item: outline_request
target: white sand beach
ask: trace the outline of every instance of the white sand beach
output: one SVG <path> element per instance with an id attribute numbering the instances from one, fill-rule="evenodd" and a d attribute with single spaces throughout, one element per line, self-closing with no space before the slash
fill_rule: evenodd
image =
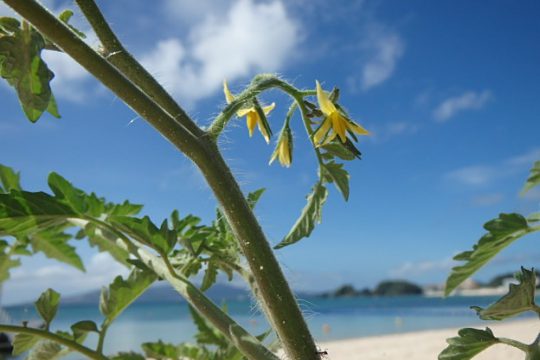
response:
<path id="1" fill-rule="evenodd" d="M 434 330 L 351 339 L 328 342 L 319 344 L 320 348 L 328 352 L 327 360 L 357 360 L 401 359 L 422 360 L 435 360 L 440 352 L 447 346 L 446 338 L 457 336 L 458 328 L 453 329 Z M 507 322 L 485 322 L 485 326 L 471 326 L 475 328 L 483 329 L 487 326 L 493 330 L 495 336 L 512 338 L 530 344 L 540 332 L 540 321 L 532 319 Z M 475 357 L 474 360 L 524 360 L 524 353 L 509 346 L 497 344 Z"/>

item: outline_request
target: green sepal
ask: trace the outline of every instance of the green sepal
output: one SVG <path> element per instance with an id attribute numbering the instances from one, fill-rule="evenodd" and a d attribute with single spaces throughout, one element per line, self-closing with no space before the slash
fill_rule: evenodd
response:
<path id="1" fill-rule="evenodd" d="M 7 193 L 13 190 L 21 190 L 20 181 L 20 173 L 16 172 L 11 168 L 0 164 L 0 192 Z"/>
<path id="2" fill-rule="evenodd" d="M 78 342 L 82 342 L 89 332 L 93 332 L 98 333 L 100 332 L 95 322 L 88 320 L 83 320 L 71 325 L 72 335 L 73 333 L 73 339 Z"/>

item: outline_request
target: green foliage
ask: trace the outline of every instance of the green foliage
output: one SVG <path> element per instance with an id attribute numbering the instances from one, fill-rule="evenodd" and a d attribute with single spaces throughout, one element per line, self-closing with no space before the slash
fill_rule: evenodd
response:
<path id="1" fill-rule="evenodd" d="M 0 193 L 6 193 L 12 190 L 21 190 L 20 181 L 20 174 L 14 171 L 9 167 L 0 164 Z"/>
<path id="2" fill-rule="evenodd" d="M 519 281 L 519 285 L 513 284 L 509 284 L 509 293 L 490 306 L 484 309 L 476 306 L 470 307 L 476 310 L 479 317 L 484 320 L 502 320 L 506 318 L 511 317 L 526 311 L 535 311 L 537 308 L 535 302 L 536 275 L 534 270 L 528 270 L 522 267 L 521 273 L 516 275 L 516 277 Z"/>
<path id="3" fill-rule="evenodd" d="M 523 194 L 530 190 L 534 187 L 540 185 L 540 161 L 536 161 L 533 167 L 530 172 L 530 175 L 526 182 L 522 191 L 522 195 Z"/>
<path id="4" fill-rule="evenodd" d="M 133 352 L 122 352 L 120 353 L 115 355 L 111 357 L 111 360 L 146 360 L 146 359 L 143 355 Z"/>
<path id="5" fill-rule="evenodd" d="M 75 341 L 80 342 L 84 341 L 84 340 L 89 332 L 93 332 L 98 333 L 100 332 L 95 322 L 88 320 L 82 320 L 72 325 L 71 328 L 73 336 L 72 336 Z"/>
<path id="6" fill-rule="evenodd" d="M 21 105 L 28 119 L 34 122 L 38 120 L 44 111 L 49 111 L 54 117 L 59 117 L 56 103 L 49 84 L 54 76 L 41 57 L 41 51 L 45 48 L 46 42 L 42 35 L 26 22 L 20 23 L 16 19 L 1 18 L 0 23 L 0 76 L 16 89 Z"/>
<path id="7" fill-rule="evenodd" d="M 60 300 L 60 294 L 50 288 L 43 292 L 35 303 L 35 307 L 42 318 L 45 322 L 46 329 L 48 329 L 51 322 L 56 315 L 58 308 Z"/>
<path id="8" fill-rule="evenodd" d="M 334 162 L 335 161 L 330 161 L 322 166 L 324 180 L 329 183 L 334 183 L 343 196 L 346 202 L 348 200 L 349 194 L 349 179 L 350 177 L 347 171 L 343 169 L 343 164 L 339 164 Z"/>
<path id="9" fill-rule="evenodd" d="M 52 341 L 45 340 L 39 342 L 34 346 L 32 348 L 26 360 L 55 360 L 60 358 L 69 353 L 64 351 L 63 347 L 57 343 Z"/>
<path id="10" fill-rule="evenodd" d="M 465 328 L 458 331 L 459 336 L 451 338 L 447 340 L 449 346 L 440 353 L 438 357 L 439 360 L 467 360 L 472 358 L 479 353 L 491 346 L 499 342 L 499 340 L 495 337 L 490 329 L 482 330 L 470 328 Z"/>
<path id="11" fill-rule="evenodd" d="M 29 350 L 41 340 L 38 336 L 22 333 L 15 334 L 13 341 L 13 348 L 12 355 L 16 356 L 21 354 Z"/>
<path id="12" fill-rule="evenodd" d="M 105 322 L 110 323 L 130 305 L 134 301 L 148 289 L 149 287 L 157 278 L 155 274 L 148 271 L 144 271 L 139 269 L 134 269 L 125 281 L 121 276 L 117 276 L 108 288 L 103 288 L 100 301 L 100 311 L 106 318 Z"/>
<path id="13" fill-rule="evenodd" d="M 48 258 L 55 259 L 70 265 L 82 271 L 86 271 L 81 259 L 73 246 L 69 245 L 68 242 L 71 238 L 71 235 L 62 232 L 55 228 L 48 228 L 33 234 L 30 238 L 30 242 L 35 253 L 36 252 L 43 252 Z"/>
<path id="14" fill-rule="evenodd" d="M 533 231 L 526 218 L 521 215 L 516 213 L 506 214 L 502 213 L 499 217 L 484 224 L 484 228 L 488 231 L 479 241 L 474 247 L 472 251 L 465 251 L 455 256 L 454 260 L 463 261 L 467 263 L 453 268 L 451 274 L 447 280 L 445 294 L 447 295 L 451 292 L 461 283 L 489 261 L 503 249 L 519 238 Z"/>
<path id="15" fill-rule="evenodd" d="M 62 22 L 66 24 L 69 28 L 81 38 L 83 39 L 87 36 L 82 32 L 70 24 L 69 25 L 69 21 L 72 17 L 74 13 L 70 10 L 63 10 L 58 17 Z"/>
<path id="16" fill-rule="evenodd" d="M 302 211 L 300 216 L 289 232 L 281 242 L 274 247 L 276 249 L 282 248 L 297 242 L 303 238 L 309 236 L 314 229 L 316 224 L 321 222 L 322 218 L 322 208 L 328 195 L 328 191 L 321 182 L 318 182 L 307 197 L 307 204 Z"/>

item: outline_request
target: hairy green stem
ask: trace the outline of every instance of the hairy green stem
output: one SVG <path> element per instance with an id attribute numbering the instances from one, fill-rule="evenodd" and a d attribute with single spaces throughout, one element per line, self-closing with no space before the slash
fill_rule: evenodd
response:
<path id="1" fill-rule="evenodd" d="M 166 257 L 159 258 L 144 249 L 140 248 L 137 255 L 139 259 L 159 276 L 167 280 L 173 287 L 180 294 L 203 316 L 209 321 L 231 341 L 237 346 L 240 351 L 250 359 L 259 360 L 278 360 L 279 358 L 270 351 L 253 336 L 239 325 L 201 292 L 199 289 L 186 279 L 178 275 Z"/>
<path id="2" fill-rule="evenodd" d="M 58 335 L 44 330 L 27 327 L 8 325 L 0 324 L 0 330 L 5 332 L 26 334 L 36 336 L 48 340 L 52 341 L 65 346 L 72 350 L 80 353 L 91 359 L 100 360 L 109 360 L 109 358 L 78 343 L 77 342 Z"/>
<path id="3" fill-rule="evenodd" d="M 96 350 L 98 353 L 103 354 L 103 349 L 105 337 L 109 326 L 109 324 L 104 321 L 101 327 L 99 334 L 98 342 Z"/>
<path id="4" fill-rule="evenodd" d="M 185 112 L 170 95 L 142 65 L 128 52 L 112 30 L 99 9 L 94 0 L 76 0 L 76 2 L 93 29 L 102 45 L 102 49 L 100 51 L 106 59 L 125 75 L 129 79 L 196 137 L 202 136 L 205 133 L 195 124 L 191 120 Z"/>
<path id="5" fill-rule="evenodd" d="M 67 27 L 34 0 L 5 0 L 3 1 L 30 22 L 43 34 L 114 92 L 128 105 L 135 110 L 181 151 L 194 161 L 201 170 L 217 198 L 247 260 L 261 294 L 262 307 L 278 335 L 286 353 L 291 360 L 319 360 L 317 349 L 293 294 L 287 282 L 263 232 L 230 170 L 220 153 L 215 142 L 195 137 L 134 84 L 123 76 L 118 70 L 81 40 Z M 256 93 L 274 86 L 290 93 L 299 92 L 288 84 L 274 77 L 263 75 L 255 78 Z M 210 132 L 211 138 L 216 139 L 228 120 L 221 116 L 221 120 L 214 123 Z M 230 327 L 229 332 L 237 338 L 236 327 Z M 196 297 L 191 289 L 187 287 L 188 295 Z M 257 360 L 262 358 L 246 354 L 250 359 Z M 169 275 L 169 279 L 179 282 Z"/>
<path id="6" fill-rule="evenodd" d="M 529 345 L 525 344 L 515 340 L 507 338 L 506 338 L 501 337 L 497 338 L 501 343 L 514 347 L 521 350 L 525 352 L 528 352 L 529 350 Z"/>

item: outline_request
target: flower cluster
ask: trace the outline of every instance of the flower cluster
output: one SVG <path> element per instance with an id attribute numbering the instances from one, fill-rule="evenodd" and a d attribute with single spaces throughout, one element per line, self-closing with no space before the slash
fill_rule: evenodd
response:
<path id="1" fill-rule="evenodd" d="M 337 137 L 346 148 L 350 148 L 352 142 L 347 138 L 347 134 L 356 140 L 355 134 L 362 135 L 369 135 L 369 133 L 365 128 L 348 118 L 342 109 L 333 102 L 329 96 L 322 88 L 319 82 L 316 80 L 316 95 L 319 108 L 316 113 L 323 117 L 318 127 L 311 135 L 313 143 L 316 147 L 324 146 L 334 141 Z M 266 117 L 275 107 L 275 102 L 268 106 L 260 107 L 255 100 L 250 106 L 242 108 L 235 113 L 239 117 L 246 117 L 246 121 L 250 137 L 251 137 L 256 125 L 267 143 L 270 143 L 271 131 L 267 121 Z M 287 120 L 281 132 L 275 149 L 270 160 L 270 164 L 277 158 L 281 165 L 286 167 L 290 167 L 292 160 L 293 141 L 291 129 Z M 230 92 L 226 80 L 223 84 L 223 89 L 227 103 L 232 103 L 235 99 L 234 95 Z M 358 152 L 353 145 L 354 151 Z"/>

